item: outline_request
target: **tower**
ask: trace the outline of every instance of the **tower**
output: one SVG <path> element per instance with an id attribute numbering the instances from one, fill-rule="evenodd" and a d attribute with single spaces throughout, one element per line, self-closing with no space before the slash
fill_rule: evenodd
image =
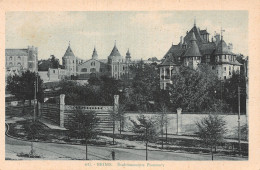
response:
<path id="1" fill-rule="evenodd" d="M 129 48 L 126 54 L 126 58 L 125 56 L 126 60 L 126 63 L 129 63 L 131 60 L 131 55 L 129 51 Z"/>
<path id="2" fill-rule="evenodd" d="M 188 66 L 194 69 L 196 69 L 198 64 L 201 62 L 201 58 L 202 56 L 200 52 L 199 48 L 196 42 L 197 40 L 193 31 L 192 34 L 190 41 L 190 44 L 187 50 L 184 55 L 185 59 L 185 63 L 187 67 Z"/>
<path id="3" fill-rule="evenodd" d="M 97 60 L 98 59 L 98 55 L 95 47 L 94 48 L 92 56 L 92 60 L 93 59 Z"/>
<path id="4" fill-rule="evenodd" d="M 76 58 L 70 46 L 70 41 L 67 49 L 63 57 L 62 58 L 63 64 L 68 73 L 69 76 L 73 75 L 76 76 Z"/>

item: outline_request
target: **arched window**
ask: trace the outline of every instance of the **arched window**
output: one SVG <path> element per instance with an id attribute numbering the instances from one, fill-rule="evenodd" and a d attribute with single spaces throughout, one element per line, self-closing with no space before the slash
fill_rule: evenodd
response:
<path id="1" fill-rule="evenodd" d="M 21 57 L 19 55 L 17 59 L 20 60 L 21 60 Z"/>
<path id="2" fill-rule="evenodd" d="M 83 68 L 82 67 L 81 72 L 87 72 L 87 68 Z"/>
<path id="3" fill-rule="evenodd" d="M 12 56 L 11 57 L 10 55 L 9 60 L 12 60 Z"/>
<path id="4" fill-rule="evenodd" d="M 96 71 L 96 69 L 95 68 L 91 68 L 90 71 L 91 73 L 95 73 Z"/>
<path id="5" fill-rule="evenodd" d="M 14 64 L 11 62 L 8 64 L 11 66 Z"/>
<path id="6" fill-rule="evenodd" d="M 91 66 L 95 66 L 95 62 L 93 62 L 95 61 L 91 62 Z"/>

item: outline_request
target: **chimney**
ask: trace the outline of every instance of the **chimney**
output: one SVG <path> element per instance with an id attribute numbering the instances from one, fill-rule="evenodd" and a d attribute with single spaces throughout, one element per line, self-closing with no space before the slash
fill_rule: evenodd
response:
<path id="1" fill-rule="evenodd" d="M 233 50 L 233 45 L 234 44 L 230 43 L 228 44 L 228 48 L 230 51 L 231 53 Z"/>
<path id="2" fill-rule="evenodd" d="M 220 40 L 220 34 L 217 34 L 214 36 L 216 40 L 216 43 L 217 45 Z"/>
<path id="3" fill-rule="evenodd" d="M 180 39 L 180 44 L 182 44 L 183 38 L 183 36 L 181 36 Z"/>

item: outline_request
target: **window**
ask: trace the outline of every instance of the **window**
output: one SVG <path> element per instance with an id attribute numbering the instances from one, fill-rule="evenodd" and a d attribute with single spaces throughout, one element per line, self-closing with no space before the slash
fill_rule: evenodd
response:
<path id="1" fill-rule="evenodd" d="M 224 57 L 225 61 L 226 59 L 226 54 Z"/>
<path id="2" fill-rule="evenodd" d="M 21 60 L 21 57 L 19 55 L 17 59 L 20 60 Z"/>
<path id="3" fill-rule="evenodd" d="M 212 66 L 212 70 L 216 69 L 215 68 L 215 66 Z"/>
<path id="4" fill-rule="evenodd" d="M 219 57 L 220 61 L 222 58 L 221 54 Z"/>
<path id="5" fill-rule="evenodd" d="M 229 66 L 229 70 L 231 70 L 231 66 Z"/>
<path id="6" fill-rule="evenodd" d="M 19 62 L 16 64 L 19 66 L 21 66 L 21 63 Z"/>
<path id="7" fill-rule="evenodd" d="M 226 71 L 226 67 L 224 67 L 224 71 Z"/>
<path id="8" fill-rule="evenodd" d="M 91 68 L 90 71 L 91 73 L 95 73 L 96 71 L 96 69 L 95 68 Z"/>
<path id="9" fill-rule="evenodd" d="M 74 64 L 74 59 L 73 62 Z"/>
<path id="10" fill-rule="evenodd" d="M 11 66 L 14 64 L 11 62 L 8 64 Z"/>
<path id="11" fill-rule="evenodd" d="M 226 80 L 226 76 L 224 76 L 224 80 Z"/>
<path id="12" fill-rule="evenodd" d="M 81 68 L 81 72 L 87 72 L 87 68 L 83 68 L 82 70 Z"/>
<path id="13" fill-rule="evenodd" d="M 55 70 L 53 70 L 53 73 L 55 73 Z"/>
<path id="14" fill-rule="evenodd" d="M 95 62 L 93 62 L 95 61 L 91 62 L 91 66 L 95 66 Z"/>
<path id="15" fill-rule="evenodd" d="M 12 56 L 11 57 L 10 55 L 9 60 L 12 60 Z"/>

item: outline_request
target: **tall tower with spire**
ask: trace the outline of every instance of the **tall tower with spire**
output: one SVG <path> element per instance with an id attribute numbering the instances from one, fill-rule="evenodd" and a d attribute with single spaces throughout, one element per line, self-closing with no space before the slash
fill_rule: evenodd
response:
<path id="1" fill-rule="evenodd" d="M 98 59 L 98 55 L 95 47 L 94 48 L 92 56 L 92 60 L 93 59 L 97 60 Z"/>

